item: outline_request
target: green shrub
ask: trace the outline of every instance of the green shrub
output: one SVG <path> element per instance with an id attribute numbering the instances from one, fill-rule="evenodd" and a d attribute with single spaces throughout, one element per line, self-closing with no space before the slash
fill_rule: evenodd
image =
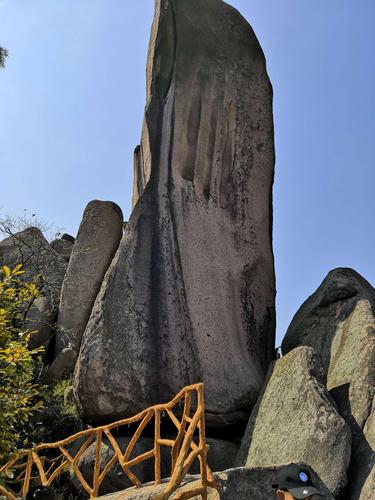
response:
<path id="1" fill-rule="evenodd" d="M 20 277 L 24 272 L 19 264 L 12 270 L 5 266 L 0 269 L 0 409 L 0 460 L 1 462 L 24 443 L 20 442 L 23 435 L 23 430 L 32 415 L 40 409 L 43 404 L 39 396 L 41 387 L 34 383 L 34 374 L 36 367 L 40 362 L 39 356 L 43 348 L 28 350 L 28 342 L 32 332 L 23 329 L 23 325 L 25 314 L 31 303 L 40 294 L 35 281 L 27 282 L 22 281 Z"/>
<path id="2" fill-rule="evenodd" d="M 63 379 L 52 385 L 46 386 L 40 397 L 43 403 L 42 408 L 37 412 L 33 416 L 29 421 L 27 427 L 27 434 L 28 440 L 32 445 L 36 445 L 42 442 L 47 443 L 55 442 L 63 439 L 83 429 L 82 423 L 78 416 L 76 407 L 72 392 L 72 379 Z"/>

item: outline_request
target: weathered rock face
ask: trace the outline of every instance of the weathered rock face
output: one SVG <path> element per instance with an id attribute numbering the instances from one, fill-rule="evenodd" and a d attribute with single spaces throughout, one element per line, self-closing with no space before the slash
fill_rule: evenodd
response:
<path id="1" fill-rule="evenodd" d="M 122 236 L 123 218 L 121 209 L 114 203 L 95 200 L 89 203 L 84 212 L 67 270 L 62 289 L 58 317 L 55 355 L 58 356 L 64 348 L 71 348 L 78 355 L 82 337 L 96 297 L 98 293 L 105 274 L 117 249 Z M 74 368 L 74 363 L 68 368 L 71 372 Z"/>
<path id="2" fill-rule="evenodd" d="M 272 106 L 272 89 L 267 75 L 264 55 L 251 28 L 236 10 L 220 0 L 157 0 L 148 58 L 147 106 L 140 150 L 135 154 L 136 172 L 135 206 L 117 254 L 106 276 L 86 329 L 75 377 L 75 389 L 83 417 L 94 422 L 133 414 L 156 402 L 167 401 L 185 385 L 198 381 L 205 381 L 207 418 L 208 426 L 223 426 L 246 418 L 259 393 L 274 349 L 274 304 L 275 290 L 272 245 L 272 189 L 274 170 L 274 152 Z"/>
<path id="3" fill-rule="evenodd" d="M 283 352 L 286 353 L 298 345 L 307 345 L 313 347 L 322 357 L 327 375 L 327 386 L 336 401 L 340 413 L 348 423 L 353 435 L 352 461 L 350 466 L 348 499 L 366 498 L 362 490 L 369 476 L 375 473 L 375 437 L 369 424 L 371 412 L 374 411 L 375 382 L 375 290 L 366 280 L 353 270 L 341 268 L 330 272 L 316 292 L 303 304 L 291 323 L 283 343 Z"/>
<path id="4" fill-rule="evenodd" d="M 334 496 L 338 496 L 343 492 L 346 485 L 346 473 L 350 459 L 351 434 L 348 426 L 338 413 L 334 402 L 324 385 L 325 376 L 320 358 L 311 348 L 301 347 L 294 350 L 276 362 L 270 370 L 267 381 L 258 402 L 251 415 L 238 458 L 238 463 L 251 468 L 297 462 L 307 463 L 315 470 Z"/>
<path id="5" fill-rule="evenodd" d="M 209 488 L 207 500 L 269 500 L 276 499 L 276 486 L 280 472 L 287 466 L 282 465 L 277 467 L 268 467 L 251 469 L 243 468 L 237 468 L 228 470 L 214 475 L 215 480 L 219 488 L 219 494 L 216 490 Z M 166 486 L 161 485 L 159 486 L 146 486 L 140 489 L 130 489 L 100 498 L 104 500 L 148 500 L 158 493 L 160 494 Z M 310 468 L 311 477 L 314 483 L 325 495 L 318 498 L 322 500 L 333 500 L 333 497 L 314 471 Z M 199 479 L 194 477 L 185 477 L 184 484 L 176 491 L 180 494 L 184 492 L 186 488 L 190 488 L 200 485 Z M 199 500 L 201 497 L 195 497 L 191 500 Z M 302 464 L 298 464 L 305 468 L 309 468 Z M 195 478 L 196 483 L 192 484 Z"/>
<path id="6" fill-rule="evenodd" d="M 30 227 L 5 239 L 0 242 L 0 266 L 5 265 L 13 267 L 20 263 L 24 264 L 24 270 L 27 272 L 23 275 L 25 279 L 32 279 L 39 275 L 41 276 L 41 280 L 42 293 L 50 298 L 54 305 L 58 304 L 61 288 L 67 265 L 65 259 L 54 250 L 38 228 Z"/>

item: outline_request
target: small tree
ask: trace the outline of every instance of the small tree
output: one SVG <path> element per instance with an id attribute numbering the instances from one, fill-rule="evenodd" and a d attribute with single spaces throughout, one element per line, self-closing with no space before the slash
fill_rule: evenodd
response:
<path id="1" fill-rule="evenodd" d="M 6 48 L 0 47 L 0 68 L 4 68 L 5 66 L 5 61 L 8 56 L 8 52 Z"/>
<path id="2" fill-rule="evenodd" d="M 4 265 L 0 271 L 0 409 L 0 461 L 2 461 L 19 446 L 23 430 L 31 415 L 42 406 L 41 398 L 37 396 L 40 389 L 34 382 L 34 376 L 38 354 L 42 352 L 43 348 L 28 350 L 28 343 L 32 332 L 24 330 L 23 326 L 25 313 L 33 300 L 40 294 L 34 281 L 26 282 L 19 279 L 24 272 L 18 264 L 13 270 Z"/>

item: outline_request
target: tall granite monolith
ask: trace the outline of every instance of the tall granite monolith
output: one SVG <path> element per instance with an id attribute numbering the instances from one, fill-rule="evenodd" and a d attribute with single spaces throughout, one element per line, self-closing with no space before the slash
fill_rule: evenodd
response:
<path id="1" fill-rule="evenodd" d="M 274 349 L 275 314 L 274 310 L 275 284 L 272 244 L 272 189 L 274 174 L 274 147 L 272 101 L 272 88 L 267 74 L 264 54 L 250 25 L 236 10 L 221 0 L 157 0 L 147 62 L 147 102 L 141 143 L 135 154 L 134 208 L 115 259 L 106 275 L 86 329 L 75 374 L 75 390 L 81 413 L 86 420 L 96 422 L 131 415 L 156 402 L 167 401 L 185 385 L 199 381 L 205 382 L 207 420 L 208 426 L 225 426 L 246 419 L 258 396 Z"/>

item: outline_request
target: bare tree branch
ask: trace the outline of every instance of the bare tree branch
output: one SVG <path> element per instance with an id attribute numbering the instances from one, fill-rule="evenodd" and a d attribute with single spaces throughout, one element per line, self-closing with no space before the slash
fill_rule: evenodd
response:
<path id="1" fill-rule="evenodd" d="M 0 47 L 0 68 L 4 68 L 5 67 L 5 63 L 7 56 L 8 58 L 8 52 L 6 48 Z"/>

